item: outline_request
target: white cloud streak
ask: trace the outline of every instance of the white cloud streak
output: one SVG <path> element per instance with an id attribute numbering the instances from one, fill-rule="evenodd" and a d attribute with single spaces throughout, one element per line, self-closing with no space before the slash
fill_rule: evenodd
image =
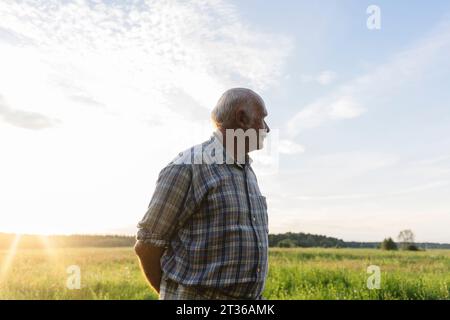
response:
<path id="1" fill-rule="evenodd" d="M 306 105 L 287 122 L 287 135 L 292 138 L 296 136 L 303 130 L 316 127 L 331 121 L 357 118 L 372 108 L 378 106 L 374 103 L 385 95 L 392 93 L 403 85 L 419 79 L 426 70 L 433 67 L 449 67 L 447 58 L 450 53 L 450 25 L 447 21 L 437 26 L 427 37 L 410 48 L 398 53 L 388 62 L 373 68 L 365 74 L 343 84 L 326 96 Z"/>
<path id="2" fill-rule="evenodd" d="M 336 80 L 337 76 L 336 72 L 329 70 L 324 70 L 314 76 L 312 75 L 301 75 L 300 80 L 304 83 L 316 83 L 321 85 L 324 86 L 328 85 L 332 83 Z"/>
<path id="3" fill-rule="evenodd" d="M 58 119 L 51 119 L 39 113 L 35 112 L 30 112 L 19 110 L 10 109 L 6 104 L 0 95 L 0 118 L 2 118 L 4 122 L 17 127 L 22 128 L 34 130 L 38 130 L 43 129 L 50 128 L 61 123 Z"/>
<path id="4" fill-rule="evenodd" d="M 278 149 L 281 155 L 282 154 L 293 155 L 303 153 L 306 149 L 301 145 L 293 141 L 289 140 L 280 140 L 279 143 Z"/>

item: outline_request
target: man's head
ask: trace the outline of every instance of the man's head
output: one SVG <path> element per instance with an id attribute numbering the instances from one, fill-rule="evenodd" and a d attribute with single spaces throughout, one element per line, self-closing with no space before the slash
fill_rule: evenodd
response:
<path id="1" fill-rule="evenodd" d="M 248 130 L 255 130 L 257 137 L 257 149 L 262 149 L 265 135 L 271 131 L 264 119 L 268 114 L 263 99 L 256 93 L 250 89 L 242 88 L 234 88 L 226 91 L 221 97 L 212 111 L 211 116 L 217 128 L 224 134 L 227 129 L 232 129 L 234 130 L 241 129 L 245 132 Z M 247 148 L 247 152 L 251 151 L 255 148 Z"/>

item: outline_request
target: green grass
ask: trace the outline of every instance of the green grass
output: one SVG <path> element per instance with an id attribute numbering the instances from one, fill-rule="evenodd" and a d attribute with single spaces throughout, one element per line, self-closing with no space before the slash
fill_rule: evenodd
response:
<path id="1" fill-rule="evenodd" d="M 270 249 L 269 270 L 264 296 L 269 299 L 450 299 L 450 250 L 431 250 L 423 252 L 387 252 L 371 249 L 275 249 Z M 139 268 L 137 260 L 131 248 L 73 248 L 69 249 L 55 249 L 52 255 L 43 250 L 19 250 L 7 271 L 0 280 L 0 299 L 157 299 L 157 294 L 147 285 Z M 78 265 L 81 270 L 81 290 L 70 290 L 65 287 L 68 276 L 66 270 L 69 265 Z M 378 265 L 381 270 L 381 289 L 369 290 L 366 285 L 369 275 L 366 268 L 370 265 Z M 4 249 L 0 254 L 0 263 L 4 264 L 7 253 Z"/>
<path id="2" fill-rule="evenodd" d="M 424 252 L 388 252 L 372 249 L 273 249 L 270 253 L 270 262 L 268 282 L 266 286 L 265 295 L 270 298 L 285 299 L 450 299 L 450 250 L 432 250 Z M 366 272 L 369 265 L 376 265 L 380 267 L 381 275 L 381 284 L 380 289 L 368 290 L 367 285 L 367 278 L 371 275 Z"/>

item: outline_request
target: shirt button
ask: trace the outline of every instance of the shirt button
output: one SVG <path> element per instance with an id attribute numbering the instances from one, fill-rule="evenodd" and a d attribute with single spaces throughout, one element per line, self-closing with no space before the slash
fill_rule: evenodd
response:
<path id="1" fill-rule="evenodd" d="M 253 217 L 253 221 L 256 221 L 256 217 L 254 215 Z"/>
<path id="2" fill-rule="evenodd" d="M 257 268 L 257 273 L 261 272 L 260 271 L 260 268 Z"/>

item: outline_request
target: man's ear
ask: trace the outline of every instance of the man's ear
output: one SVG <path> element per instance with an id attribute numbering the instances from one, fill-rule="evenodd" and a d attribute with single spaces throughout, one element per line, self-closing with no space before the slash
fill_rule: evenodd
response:
<path id="1" fill-rule="evenodd" d="M 238 127 L 243 129 L 245 130 L 249 128 L 251 120 L 246 111 L 242 108 L 238 108 L 238 109 L 236 112 L 236 123 Z"/>

